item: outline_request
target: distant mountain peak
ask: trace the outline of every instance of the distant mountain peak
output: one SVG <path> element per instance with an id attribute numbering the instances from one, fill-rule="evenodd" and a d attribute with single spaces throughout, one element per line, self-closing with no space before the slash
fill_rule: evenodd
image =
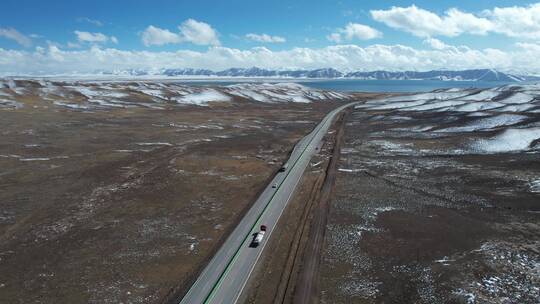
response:
<path id="1" fill-rule="evenodd" d="M 198 76 L 209 77 L 235 77 L 258 78 L 310 78 L 333 79 L 354 79 L 377 80 L 432 80 L 455 81 L 487 81 L 516 82 L 531 80 L 540 80 L 540 78 L 535 76 L 524 76 L 501 72 L 493 69 L 448 70 L 444 69 L 428 71 L 393 71 L 379 70 L 366 72 L 362 71 L 349 72 L 345 73 L 333 68 L 323 68 L 307 70 L 302 69 L 290 70 L 283 69 L 279 70 L 266 69 L 257 67 L 250 67 L 248 68 L 231 68 L 220 71 L 214 71 L 207 69 L 183 68 L 171 68 L 156 70 L 130 69 L 120 71 L 106 72 L 100 71 L 100 74 L 141 76 L 148 75 L 177 76 L 187 76 L 194 77 Z"/>

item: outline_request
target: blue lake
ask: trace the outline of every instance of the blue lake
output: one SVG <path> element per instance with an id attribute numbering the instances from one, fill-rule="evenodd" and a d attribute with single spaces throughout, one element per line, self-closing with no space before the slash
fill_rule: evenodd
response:
<path id="1" fill-rule="evenodd" d="M 442 88 L 487 88 L 500 86 L 510 84 L 507 82 L 493 82 L 471 81 L 451 81 L 429 80 L 369 80 L 347 79 L 327 79 L 323 80 L 319 79 L 256 79 L 240 79 L 238 80 L 229 78 L 220 80 L 198 80 L 180 81 L 178 82 L 194 85 L 229 85 L 241 83 L 282 82 L 293 82 L 300 83 L 307 86 L 319 89 L 349 92 L 424 92 Z"/>
<path id="2" fill-rule="evenodd" d="M 487 88 L 500 86 L 510 84 L 507 82 L 492 82 L 470 81 L 451 81 L 429 80 L 349 80 L 349 79 L 338 80 L 304 81 L 302 84 L 319 89 L 341 91 L 370 92 L 420 92 L 431 91 L 442 88 Z"/>

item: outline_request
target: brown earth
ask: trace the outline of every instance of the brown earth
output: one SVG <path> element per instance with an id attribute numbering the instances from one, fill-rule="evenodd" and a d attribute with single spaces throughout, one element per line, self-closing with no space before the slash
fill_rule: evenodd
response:
<path id="1" fill-rule="evenodd" d="M 283 161 L 296 141 L 310 131 L 336 103 L 288 104 L 263 104 L 241 101 L 207 107 L 181 106 L 161 110 L 134 108 L 88 111 L 76 111 L 43 105 L 40 101 L 28 99 L 23 109 L 0 111 L 0 205 L 0 303 L 159 303 L 187 288 L 199 270 L 209 258 Z"/>
<path id="2" fill-rule="evenodd" d="M 347 120 L 340 164 L 328 221 L 321 273 L 321 303 L 540 303 L 540 275 L 538 271 L 540 256 L 539 195 L 530 189 L 529 180 L 540 175 L 539 153 L 517 153 L 483 154 L 449 153 L 444 150 L 460 146 L 463 142 L 485 137 L 486 132 L 451 135 L 445 135 L 415 132 L 415 128 L 437 124 L 463 114 L 370 112 L 357 109 Z"/>

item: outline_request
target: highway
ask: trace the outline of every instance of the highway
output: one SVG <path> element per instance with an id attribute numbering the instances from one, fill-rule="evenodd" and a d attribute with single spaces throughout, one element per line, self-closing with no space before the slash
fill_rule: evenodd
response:
<path id="1" fill-rule="evenodd" d="M 289 164 L 286 170 L 277 174 L 255 202 L 204 269 L 181 301 L 180 304 L 221 303 L 236 303 L 238 300 L 282 213 L 286 207 L 311 159 L 338 113 L 347 107 L 354 105 L 356 101 L 337 108 L 327 114 L 314 130 L 300 140 L 295 146 L 287 163 Z M 259 246 L 255 248 L 251 248 L 252 235 L 258 231 L 261 225 L 267 225 L 266 235 Z M 271 185 L 277 185 L 274 189 Z"/>

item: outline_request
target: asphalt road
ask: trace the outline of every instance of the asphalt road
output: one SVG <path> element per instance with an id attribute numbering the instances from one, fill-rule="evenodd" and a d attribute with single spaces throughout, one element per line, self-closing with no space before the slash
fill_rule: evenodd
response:
<path id="1" fill-rule="evenodd" d="M 236 303 L 242 292 L 275 226 L 293 194 L 295 189 L 312 157 L 321 143 L 322 138 L 327 132 L 337 114 L 345 108 L 355 103 L 351 103 L 332 110 L 316 127 L 313 131 L 299 141 L 295 147 L 288 161 L 289 165 L 285 172 L 278 173 L 262 193 L 222 246 L 201 273 L 198 278 L 183 298 L 180 304 L 197 303 Z M 255 248 L 251 248 L 252 235 L 258 231 L 261 225 L 267 225 L 267 231 L 261 244 Z M 277 185 L 276 189 L 271 187 Z"/>

